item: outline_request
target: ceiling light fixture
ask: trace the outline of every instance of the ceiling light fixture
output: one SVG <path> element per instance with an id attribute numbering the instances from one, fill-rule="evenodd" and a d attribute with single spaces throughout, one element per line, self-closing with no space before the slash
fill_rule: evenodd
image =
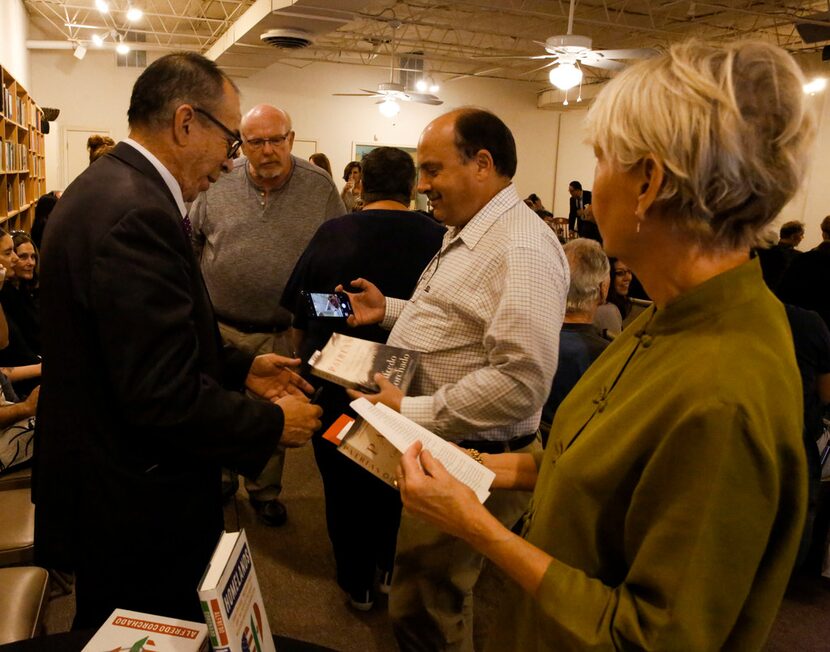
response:
<path id="1" fill-rule="evenodd" d="M 109 3 L 104 0 L 95 0 L 95 5 L 100 13 L 109 13 Z"/>
<path id="2" fill-rule="evenodd" d="M 579 84 L 582 79 L 583 73 L 574 63 L 566 62 L 562 62 L 551 70 L 549 77 L 551 83 L 558 88 L 562 90 L 568 90 Z"/>
<path id="3" fill-rule="evenodd" d="M 415 86 L 417 91 L 423 93 L 427 92 L 428 88 L 427 82 L 423 77 L 416 82 Z"/>
<path id="4" fill-rule="evenodd" d="M 77 44 L 74 49 L 73 54 L 78 60 L 82 60 L 85 56 L 87 52 L 87 48 L 81 44 Z"/>
<path id="5" fill-rule="evenodd" d="M 143 16 L 143 12 L 141 9 L 134 7 L 130 7 L 127 12 L 126 16 L 129 21 L 134 22 L 139 21 Z"/>
<path id="6" fill-rule="evenodd" d="M 394 100 L 390 98 L 386 98 L 383 102 L 379 104 L 379 110 L 381 114 L 385 117 L 390 118 L 394 118 L 400 111 L 400 105 Z"/>
<path id="7" fill-rule="evenodd" d="M 122 41 L 117 44 L 116 48 L 116 52 L 120 55 L 126 55 L 130 52 L 130 48 L 127 44 Z"/>
<path id="8" fill-rule="evenodd" d="M 105 38 L 98 34 L 93 34 L 91 38 L 95 46 L 99 48 L 103 46 L 104 39 Z"/>
<path id="9" fill-rule="evenodd" d="M 825 90 L 827 85 L 827 79 L 822 77 L 818 77 L 803 85 L 803 90 L 805 94 L 814 95 Z"/>

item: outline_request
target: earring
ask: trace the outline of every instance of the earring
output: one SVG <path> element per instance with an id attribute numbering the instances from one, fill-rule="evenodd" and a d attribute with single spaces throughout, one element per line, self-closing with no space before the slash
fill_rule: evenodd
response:
<path id="1" fill-rule="evenodd" d="M 640 228 L 641 222 L 638 220 L 636 227 L 636 233 L 638 233 L 640 232 Z"/>

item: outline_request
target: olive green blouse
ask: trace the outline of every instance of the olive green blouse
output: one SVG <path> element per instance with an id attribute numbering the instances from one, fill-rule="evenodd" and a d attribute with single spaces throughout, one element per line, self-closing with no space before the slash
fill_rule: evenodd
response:
<path id="1" fill-rule="evenodd" d="M 781 601 L 799 544 L 807 499 L 805 454 L 802 441 L 802 397 L 790 331 L 784 309 L 763 284 L 757 259 L 707 281 L 661 310 L 648 309 L 599 357 L 557 411 L 547 449 L 538 461 L 540 474 L 525 527 L 526 540 L 554 556 L 535 598 L 517 589 L 505 603 L 501 623 L 492 629 L 489 650 L 719 650 L 759 650 L 763 646 Z"/>

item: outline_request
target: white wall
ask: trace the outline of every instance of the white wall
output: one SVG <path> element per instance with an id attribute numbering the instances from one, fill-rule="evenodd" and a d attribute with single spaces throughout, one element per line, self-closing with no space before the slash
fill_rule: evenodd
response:
<path id="1" fill-rule="evenodd" d="M 29 54 L 25 44 L 28 32 L 28 17 L 21 0 L 0 0 L 0 64 L 9 71 L 20 84 L 31 94 Z"/>
<path id="2" fill-rule="evenodd" d="M 806 235 L 799 248 L 804 252 L 821 242 L 820 222 L 830 211 L 830 100 L 827 92 L 807 98 L 817 119 L 817 132 L 811 156 L 811 160 L 802 188 L 789 204 L 785 206 L 774 222 L 775 227 L 789 220 L 803 221 L 806 226 Z M 558 144 L 559 150 L 556 169 L 554 215 L 567 216 L 569 208 L 567 187 L 570 180 L 579 180 L 585 189 L 591 189 L 594 175 L 594 154 L 585 141 L 584 121 L 588 110 L 572 110 L 562 113 Z"/>
<path id="3" fill-rule="evenodd" d="M 416 146 L 421 131 L 431 119 L 456 106 L 475 104 L 494 110 L 511 127 L 517 142 L 519 161 L 516 183 L 522 197 L 536 191 L 548 206 L 552 199 L 559 114 L 536 109 L 535 85 L 463 78 L 444 86 L 439 93 L 445 103 L 439 107 L 404 102 L 398 118 L 390 120 L 380 115 L 372 97 L 332 97 L 335 92 L 358 92 L 359 88 L 373 88 L 388 77 L 385 71 L 366 67 L 316 63 L 302 69 L 277 63 L 250 78 L 237 80 L 241 91 L 243 112 L 261 102 L 272 103 L 288 111 L 292 117 L 297 139 L 317 140 L 317 149 L 329 156 L 338 185 L 342 185 L 338 175 L 351 159 L 354 142 Z M 140 70 L 116 68 L 114 54 L 90 51 L 82 62 L 75 59 L 69 51 L 58 52 L 36 51 L 31 54 L 33 92 L 40 103 L 61 108 L 61 115 L 47 141 L 47 185 L 50 189 L 58 186 L 62 177 L 61 138 L 62 128 L 69 127 L 109 130 L 116 140 L 127 136 L 126 114 L 131 88 Z"/>

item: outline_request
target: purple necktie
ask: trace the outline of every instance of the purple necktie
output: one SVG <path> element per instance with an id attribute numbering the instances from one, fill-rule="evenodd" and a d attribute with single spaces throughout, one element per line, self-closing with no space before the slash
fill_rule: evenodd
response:
<path id="1" fill-rule="evenodd" d="M 188 215 L 184 215 L 182 218 L 182 228 L 185 235 L 188 241 L 191 242 L 192 238 L 192 226 L 191 221 Z"/>

